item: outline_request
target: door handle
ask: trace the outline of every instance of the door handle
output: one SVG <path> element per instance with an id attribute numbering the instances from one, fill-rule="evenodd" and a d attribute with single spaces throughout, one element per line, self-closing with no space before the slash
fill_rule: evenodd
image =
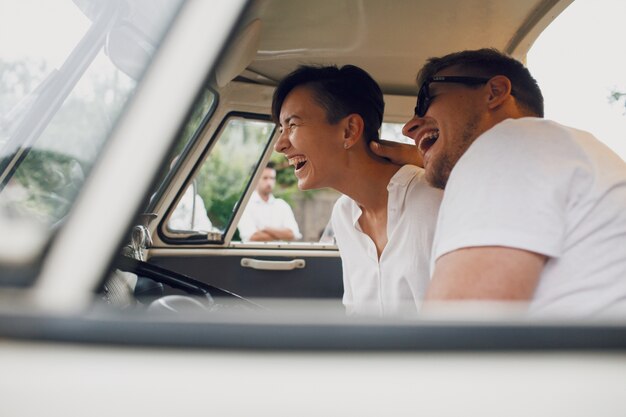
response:
<path id="1" fill-rule="evenodd" d="M 304 259 L 296 259 L 289 261 L 270 261 L 260 260 L 248 258 L 241 258 L 241 266 L 247 268 L 251 268 L 257 270 L 273 270 L 271 271 L 288 270 L 301 269 L 305 267 L 306 263 Z"/>

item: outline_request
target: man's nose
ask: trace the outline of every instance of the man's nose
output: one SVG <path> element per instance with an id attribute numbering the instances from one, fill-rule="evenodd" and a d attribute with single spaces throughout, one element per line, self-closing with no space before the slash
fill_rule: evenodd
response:
<path id="1" fill-rule="evenodd" d="M 423 123 L 423 119 L 415 114 L 403 127 L 402 132 L 404 136 L 411 138 L 415 140 L 415 136 L 419 128 Z"/>

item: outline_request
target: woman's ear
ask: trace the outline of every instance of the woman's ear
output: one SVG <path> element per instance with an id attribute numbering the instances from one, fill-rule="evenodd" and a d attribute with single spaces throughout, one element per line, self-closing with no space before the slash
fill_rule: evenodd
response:
<path id="1" fill-rule="evenodd" d="M 364 131 L 364 123 L 363 119 L 360 115 L 356 114 L 350 114 L 344 119 L 345 125 L 344 132 L 343 145 L 344 149 L 348 149 L 356 143 L 362 138 Z"/>
<path id="2" fill-rule="evenodd" d="M 487 87 L 489 88 L 488 105 L 489 109 L 495 109 L 503 103 L 510 97 L 511 97 L 512 87 L 510 79 L 507 77 L 502 75 L 498 75 L 491 78 L 487 83 Z"/>

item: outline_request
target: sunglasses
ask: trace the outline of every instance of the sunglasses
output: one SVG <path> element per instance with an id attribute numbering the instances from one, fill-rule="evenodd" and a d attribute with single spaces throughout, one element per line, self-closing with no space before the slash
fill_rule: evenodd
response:
<path id="1" fill-rule="evenodd" d="M 432 82 L 451 83 L 458 83 L 468 85 L 479 85 L 487 83 L 491 78 L 463 76 L 434 76 L 427 79 L 422 85 L 419 91 L 417 99 L 417 104 L 415 108 L 415 115 L 419 117 L 424 117 L 431 103 L 432 99 L 429 92 L 429 87 Z"/>

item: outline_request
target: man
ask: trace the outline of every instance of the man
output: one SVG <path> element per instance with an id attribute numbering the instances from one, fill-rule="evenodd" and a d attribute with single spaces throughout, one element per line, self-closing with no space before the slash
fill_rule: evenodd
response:
<path id="1" fill-rule="evenodd" d="M 414 117 L 404 126 L 403 133 L 413 139 L 423 156 L 427 179 L 431 185 L 445 190 L 433 246 L 432 279 L 426 300 L 488 300 L 529 301 L 530 312 L 584 315 L 598 313 L 615 308 L 626 301 L 626 163 L 590 134 L 543 119 L 543 98 L 535 80 L 521 63 L 492 49 L 461 52 L 430 59 L 418 74 L 419 93 Z M 381 155 L 393 158 L 398 149 L 374 145 L 372 149 Z"/>
<path id="2" fill-rule="evenodd" d="M 301 235 L 291 208 L 284 200 L 276 198 L 272 195 L 276 180 L 276 171 L 271 161 L 264 169 L 261 178 L 246 207 L 239 222 L 238 227 L 242 241 L 288 241 L 300 239 Z"/>

